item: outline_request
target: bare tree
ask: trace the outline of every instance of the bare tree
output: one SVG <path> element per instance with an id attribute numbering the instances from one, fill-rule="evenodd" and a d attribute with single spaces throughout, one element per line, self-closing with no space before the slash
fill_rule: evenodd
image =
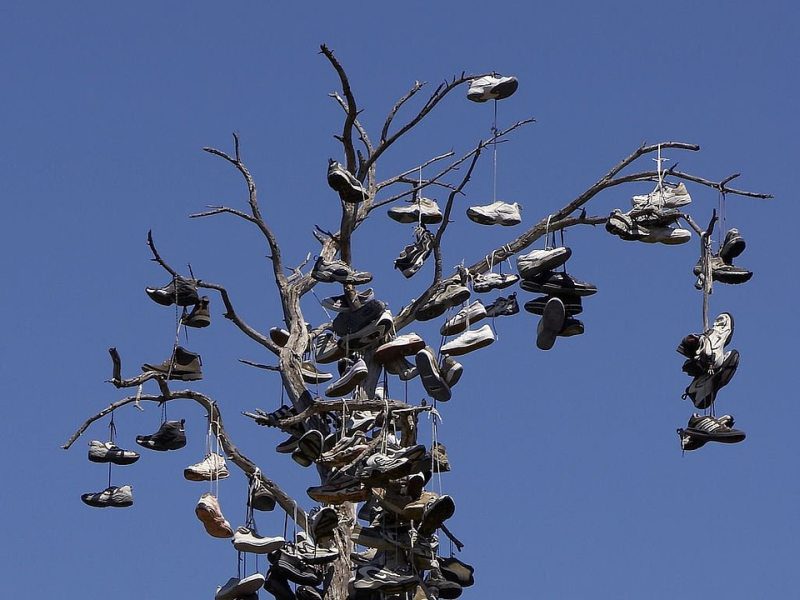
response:
<path id="1" fill-rule="evenodd" d="M 641 160 L 664 148 L 696 153 L 701 148 L 696 144 L 669 140 L 654 144 L 642 144 L 608 170 L 593 184 L 550 215 L 544 215 L 520 235 L 495 248 L 488 256 L 478 257 L 465 269 L 446 276 L 442 263 L 442 246 L 456 199 L 462 194 L 483 151 L 535 120 L 523 119 L 479 142 L 460 156 L 451 151 L 427 158 L 409 169 L 380 181 L 376 178 L 378 160 L 431 113 L 448 94 L 486 73 L 462 73 L 438 84 L 414 115 L 398 125 L 401 113 L 428 85 L 418 81 L 392 106 L 378 134 L 372 138 L 359 120 L 359 108 L 345 69 L 328 46 L 321 45 L 321 52 L 338 75 L 342 91 L 329 94 L 344 112 L 341 134 L 336 136 L 342 147 L 344 168 L 362 184 L 365 194 L 360 202 L 341 201 L 341 219 L 335 232 L 317 227 L 314 233 L 320 245 L 316 253 L 325 262 L 337 257 L 349 265 L 353 264 L 351 237 L 373 211 L 436 187 L 448 192 L 441 222 L 432 234 L 433 276 L 424 292 L 394 315 L 394 336 L 417 320 L 417 311 L 445 284 L 489 272 L 494 264 L 521 253 L 545 235 L 573 227 L 605 224 L 609 215 L 589 215 L 587 205 L 601 192 L 627 183 L 657 181 L 664 176 L 713 188 L 721 193 L 766 199 L 771 196 L 733 188 L 729 185 L 738 173 L 717 181 L 676 169 L 631 171 Z M 359 410 L 377 412 L 384 431 L 394 422 L 401 430 L 400 443 L 407 448 L 416 443 L 417 420 L 421 413 L 436 410 L 436 402 L 415 405 L 374 396 L 384 366 L 374 358 L 374 345 L 360 350 L 369 372 L 366 380 L 349 399 L 321 400 L 309 388 L 303 376 L 303 359 L 313 341 L 332 326 L 329 322 L 307 327 L 301 302 L 317 283 L 307 268 L 308 259 L 299 266 L 286 268 L 277 235 L 260 206 L 255 179 L 243 160 L 238 136 L 234 134 L 232 153 L 209 147 L 203 150 L 227 162 L 240 173 L 247 189 L 247 202 L 245 207 L 213 206 L 190 217 L 202 218 L 226 214 L 250 223 L 263 235 L 289 339 L 279 346 L 267 333 L 254 328 L 237 312 L 225 285 L 194 278 L 196 288 L 217 291 L 225 308 L 225 315 L 242 333 L 277 357 L 277 365 L 248 364 L 278 372 L 295 413 L 277 418 L 258 408 L 245 414 L 258 424 L 273 426 L 293 434 L 298 428 L 317 428 L 324 434 L 340 434 L 342 414 Z M 278 505 L 302 529 L 308 529 L 307 511 L 241 451 L 227 434 L 220 409 L 213 399 L 192 389 L 174 390 L 165 374 L 150 370 L 134 377 L 123 377 L 120 354 L 112 347 L 112 383 L 117 389 L 140 389 L 88 418 L 62 446 L 67 450 L 96 421 L 136 401 L 162 403 L 191 399 L 206 410 L 209 425 L 229 460 L 250 477 L 256 477 L 274 497 Z M 356 519 L 354 502 L 344 502 L 335 506 L 340 520 L 333 539 L 340 557 L 326 567 L 325 597 L 334 600 L 348 598 L 348 584 L 353 566 L 351 536 Z M 338 471 L 347 471 L 375 452 L 382 438 L 376 433 L 369 445 Z M 687 213 L 679 215 L 700 237 L 705 249 L 714 220 L 704 229 Z M 147 241 L 154 260 L 174 279 L 180 276 L 159 253 L 151 234 Z M 354 285 L 342 285 L 349 308 L 357 309 L 361 304 Z M 320 483 L 325 484 L 334 472 L 329 466 L 317 465 Z M 140 386 L 151 380 L 157 385 L 157 394 L 142 394 Z M 415 174 L 434 166 L 435 174 L 420 180 Z M 417 594 L 434 597 L 422 582 Z M 445 525 L 442 533 L 461 546 Z M 338 420 L 324 419 L 325 415 L 335 416 Z"/>

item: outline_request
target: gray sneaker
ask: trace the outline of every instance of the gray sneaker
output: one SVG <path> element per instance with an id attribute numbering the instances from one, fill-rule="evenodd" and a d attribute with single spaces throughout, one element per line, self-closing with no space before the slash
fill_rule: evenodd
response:
<path id="1" fill-rule="evenodd" d="M 518 256 L 516 260 L 519 275 L 524 279 L 529 279 L 548 271 L 555 269 L 564 264 L 571 256 L 571 249 L 568 247 L 562 247 L 534 250 L 526 254 Z"/>
<path id="2" fill-rule="evenodd" d="M 457 314 L 445 322 L 440 329 L 440 334 L 444 336 L 451 336 L 462 332 L 466 330 L 470 324 L 476 323 L 486 317 L 486 309 L 479 299 L 458 311 Z"/>
<path id="3" fill-rule="evenodd" d="M 449 308 L 461 304 L 470 298 L 470 292 L 461 282 L 449 280 L 435 292 L 425 304 L 417 309 L 416 314 L 418 320 L 425 321 L 435 318 L 443 314 Z"/>
<path id="4" fill-rule="evenodd" d="M 368 272 L 359 272 L 352 269 L 348 264 L 341 260 L 337 259 L 326 261 L 319 256 L 311 273 L 312 278 L 320 282 L 329 283 L 337 283 L 358 285 L 367 283 L 372 280 L 372 274 Z"/>
<path id="5" fill-rule="evenodd" d="M 504 289 L 511 286 L 519 280 L 519 276 L 512 274 L 506 274 L 490 272 L 488 273 L 475 275 L 472 279 L 472 289 L 477 293 L 485 293 L 494 290 Z"/>
<path id="6" fill-rule="evenodd" d="M 519 313 L 519 305 L 516 296 L 516 291 L 507 297 L 500 296 L 492 303 L 486 306 L 487 317 L 492 318 L 503 316 L 511 316 Z"/>
<path id="7" fill-rule="evenodd" d="M 469 207 L 467 211 L 467 215 L 469 219 L 477 223 L 485 225 L 491 225 L 512 226 L 521 223 L 521 218 L 520 207 L 518 203 L 509 204 L 501 201 L 496 201 L 492 203 L 484 206 L 477 206 Z"/>
<path id="8" fill-rule="evenodd" d="M 282 537 L 267 537 L 261 536 L 254 530 L 244 526 L 237 528 L 231 541 L 235 549 L 240 552 L 260 554 L 267 554 L 282 547 L 286 544 L 286 540 Z"/>
<path id="9" fill-rule="evenodd" d="M 420 222 L 424 224 L 435 224 L 442 221 L 442 214 L 437 203 L 433 200 L 420 196 L 417 200 L 413 201 L 405 206 L 393 207 L 387 211 L 390 218 L 398 222 L 407 224 Z"/>
<path id="10" fill-rule="evenodd" d="M 337 192 L 343 201 L 351 203 L 357 203 L 367 198 L 368 193 L 359 180 L 348 171 L 339 163 L 333 159 L 329 159 L 327 178 L 329 186 Z"/>
<path id="11" fill-rule="evenodd" d="M 660 187 L 658 185 L 655 190 L 645 195 L 636 195 L 632 197 L 631 203 L 634 208 L 638 208 L 649 205 L 667 209 L 674 208 L 679 208 L 691 203 L 691 198 L 684 184 L 682 182 L 673 187 L 665 184 Z"/>
<path id="12" fill-rule="evenodd" d="M 451 396 L 451 392 L 449 387 L 439 369 L 434 352 L 429 346 L 418 352 L 416 356 L 416 365 L 425 389 L 431 397 L 438 401 L 444 402 L 450 400 Z"/>
<path id="13" fill-rule="evenodd" d="M 367 378 L 368 374 L 368 369 L 364 360 L 360 358 L 350 364 L 346 370 L 339 379 L 331 384 L 325 391 L 326 397 L 339 397 L 347 395 L 351 392 Z"/>
<path id="14" fill-rule="evenodd" d="M 90 506 L 99 508 L 112 507 L 130 507 L 133 503 L 132 489 L 130 485 L 125 485 L 120 487 L 112 486 L 100 492 L 94 493 L 86 493 L 81 495 L 81 500 L 86 504 Z"/>
<path id="15" fill-rule="evenodd" d="M 444 379 L 446 384 L 451 388 L 457 384 L 463 373 L 463 366 L 449 355 L 443 355 L 441 361 L 439 370 Z"/>
<path id="16" fill-rule="evenodd" d="M 133 451 L 125 450 L 121 449 L 111 442 L 104 442 L 93 440 L 89 444 L 88 458 L 90 462 L 100 463 L 112 463 L 118 465 L 127 465 L 132 464 L 140 458 L 139 454 Z"/>

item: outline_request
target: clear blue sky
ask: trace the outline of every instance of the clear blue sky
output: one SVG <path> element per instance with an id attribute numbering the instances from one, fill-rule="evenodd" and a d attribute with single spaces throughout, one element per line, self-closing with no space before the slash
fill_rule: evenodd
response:
<path id="1" fill-rule="evenodd" d="M 693 406 L 679 398 L 688 381 L 674 348 L 683 335 L 700 327 L 700 301 L 691 273 L 699 246 L 657 247 L 621 242 L 600 228 L 568 231 L 571 273 L 601 290 L 584 304 L 585 336 L 560 341 L 548 354 L 534 349 L 536 318 L 527 314 L 496 322 L 501 340 L 490 349 L 464 357 L 465 374 L 443 412 L 441 434 L 455 469 L 442 482 L 458 505 L 451 527 L 467 544 L 461 558 L 477 566 L 477 584 L 463 597 L 590 598 L 790 598 L 798 595 L 800 538 L 796 392 L 797 202 L 793 171 L 797 153 L 798 9 L 795 2 L 541 3 L 471 2 L 327 3 L 302 8 L 275 3 L 121 3 L 5 2 L 0 10 L 2 237 L 2 341 L 0 362 L 7 472 L 0 500 L 5 515 L 0 559 L 4 596 L 152 598 L 209 598 L 237 569 L 230 543 L 207 537 L 192 510 L 205 485 L 183 481 L 182 468 L 203 458 L 203 413 L 191 403 L 170 405 L 170 417 L 188 419 L 189 446 L 171 454 L 144 453 L 137 465 L 115 470 L 115 483 L 133 483 L 136 504 L 129 510 L 92 510 L 80 503 L 80 493 L 105 488 L 105 468 L 86 461 L 86 442 L 106 434 L 98 424 L 68 453 L 58 447 L 85 418 L 122 395 L 109 384 L 108 346 L 118 346 L 128 373 L 169 355 L 175 314 L 149 301 L 142 288 L 166 282 L 165 274 L 149 260 L 144 236 L 152 228 L 163 255 L 177 267 L 191 262 L 197 276 L 228 285 L 241 314 L 264 331 L 280 321 L 261 239 L 245 224 L 225 218 L 189 221 L 185 216 L 210 204 L 244 205 L 243 187 L 231 168 L 200 151 L 206 144 L 230 149 L 230 132 L 240 132 L 243 151 L 290 264 L 317 250 L 312 227 L 336 228 L 338 204 L 324 180 L 327 157 L 339 157 L 340 109 L 326 96 L 338 83 L 317 45 L 327 41 L 346 67 L 374 138 L 391 104 L 417 79 L 435 83 L 460 72 L 494 70 L 519 76 L 519 92 L 498 107 L 501 124 L 532 115 L 539 120 L 499 149 L 498 196 L 522 204 L 526 224 L 561 206 L 642 142 L 674 139 L 702 144 L 700 154 L 667 152 L 684 170 L 716 179 L 741 170 L 740 186 L 774 194 L 772 202 L 729 197 L 727 225 L 739 227 L 749 245 L 737 262 L 756 272 L 750 284 L 717 288 L 711 312 L 733 312 L 740 370 L 718 398 L 718 412 L 732 413 L 749 438 L 738 446 L 711 445 L 682 458 L 674 429 L 685 424 Z M 212 298 L 213 327 L 192 333 L 187 346 L 203 355 L 205 378 L 196 387 L 218 399 L 236 444 L 310 508 L 304 493 L 314 474 L 271 450 L 283 437 L 238 415 L 243 410 L 278 406 L 278 378 L 240 365 L 236 359 L 271 360 L 221 316 L 221 302 Z M 378 176 L 386 176 L 451 148 L 463 152 L 489 131 L 492 107 L 467 102 L 462 91 L 445 100 L 419 131 L 386 156 Z M 356 267 L 375 271 L 378 292 L 396 310 L 419 292 L 431 266 L 408 283 L 390 265 L 410 233 L 377 213 L 356 235 Z M 463 210 L 491 199 L 490 161 L 482 161 L 450 228 L 445 266 L 475 260 L 510 234 L 468 223 Z M 117 420 L 121 445 L 157 428 L 160 411 L 149 405 L 144 413 L 124 409 Z M 244 515 L 245 479 L 238 473 L 222 484 L 221 505 L 235 527 Z M 606 214 L 649 185 L 607 191 L 590 205 L 590 214 Z M 706 222 L 718 201 L 714 191 L 690 185 L 695 218 Z M 262 534 L 282 533 L 283 519 L 278 513 L 259 516 Z M 412 328 L 435 341 L 437 322 Z M 306 315 L 318 322 L 325 314 L 309 302 Z M 409 399 L 423 395 L 415 382 Z"/>

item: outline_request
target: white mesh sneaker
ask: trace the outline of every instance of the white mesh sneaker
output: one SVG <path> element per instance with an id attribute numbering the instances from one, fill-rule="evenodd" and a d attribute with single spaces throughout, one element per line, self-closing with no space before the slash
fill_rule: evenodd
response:
<path id="1" fill-rule="evenodd" d="M 639 208 L 647 205 L 665 208 L 678 208 L 687 205 L 691 203 L 691 198 L 683 182 L 674 187 L 667 185 L 657 186 L 651 193 L 644 195 L 636 195 L 632 197 L 631 203 L 634 208 Z"/>
<path id="2" fill-rule="evenodd" d="M 435 224 L 441 222 L 443 217 L 440 209 L 437 203 L 433 200 L 421 197 L 405 206 L 393 207 L 387 211 L 390 218 L 401 223 L 416 223 L 421 222 L 425 224 Z"/>
<path id="3" fill-rule="evenodd" d="M 475 102 L 485 102 L 491 99 L 497 100 L 504 99 L 512 95 L 518 89 L 518 80 L 512 76 L 484 76 L 471 81 L 467 96 L 468 99 Z"/>
<path id="4" fill-rule="evenodd" d="M 477 223 L 485 225 L 491 225 L 512 226 L 521 223 L 520 207 L 518 203 L 511 204 L 500 201 L 496 201 L 490 204 L 482 206 L 475 206 L 468 208 L 467 213 L 468 218 Z"/>
<path id="5" fill-rule="evenodd" d="M 215 453 L 210 453 L 200 462 L 189 466 L 184 469 L 184 478 L 191 481 L 208 481 L 218 479 L 223 479 L 229 477 L 229 472 L 226 465 L 225 459 L 222 455 Z"/>

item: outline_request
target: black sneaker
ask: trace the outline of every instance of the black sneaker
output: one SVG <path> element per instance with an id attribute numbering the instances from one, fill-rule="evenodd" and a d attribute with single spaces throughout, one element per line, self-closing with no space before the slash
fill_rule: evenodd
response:
<path id="1" fill-rule="evenodd" d="M 330 261 L 326 261 L 319 256 L 311 273 L 312 278 L 320 282 L 329 283 L 337 283 L 357 285 L 367 283 L 372 280 L 372 274 L 368 272 L 359 272 L 354 270 L 343 261 L 336 259 Z"/>
<path id="2" fill-rule="evenodd" d="M 329 158 L 329 165 L 327 175 L 327 179 L 329 186 L 337 192 L 343 201 L 353 203 L 357 203 L 367 198 L 367 192 L 359 180 L 335 160 Z"/>
<path id="3" fill-rule="evenodd" d="M 287 545 L 287 546 L 268 555 L 268 560 L 272 565 L 272 569 L 290 581 L 304 585 L 316 585 L 320 583 L 322 578 L 320 574 L 316 569 L 305 563 L 294 551 L 293 545 Z"/>
<path id="4" fill-rule="evenodd" d="M 289 585 L 287 580 L 283 573 L 274 568 L 270 568 L 267 574 L 264 584 L 264 588 L 278 600 L 295 600 L 296 596 Z"/>
<path id="5" fill-rule="evenodd" d="M 580 281 L 563 272 L 554 272 L 550 271 L 531 279 L 523 279 L 519 285 L 523 290 L 562 297 L 587 296 L 597 293 L 597 288 L 592 284 Z"/>
<path id="6" fill-rule="evenodd" d="M 585 328 L 583 322 L 572 317 L 566 317 L 561 330 L 557 335 L 561 337 L 570 337 L 584 334 Z"/>
<path id="7" fill-rule="evenodd" d="M 470 291 L 459 281 L 449 280 L 438 288 L 427 302 L 416 310 L 417 320 L 424 321 L 430 320 L 441 315 L 449 308 L 461 304 L 470 298 Z"/>
<path id="8" fill-rule="evenodd" d="M 309 586 L 299 586 L 296 591 L 296 596 L 297 600 L 322 600 L 322 595 L 316 588 Z"/>
<path id="9" fill-rule="evenodd" d="M 339 313 L 333 320 L 332 327 L 335 334 L 342 338 L 356 338 L 364 336 L 378 320 L 386 309 L 386 305 L 380 300 L 374 299 L 366 302 L 358 309 Z"/>
<path id="10" fill-rule="evenodd" d="M 582 301 L 579 296 L 561 295 L 560 298 L 564 304 L 565 308 L 566 314 L 572 316 L 582 313 Z M 528 312 L 538 315 L 542 315 L 547 302 L 551 296 L 541 296 L 528 301 L 524 305 L 524 309 Z"/>
<path id="11" fill-rule="evenodd" d="M 432 570 L 425 580 L 425 585 L 434 597 L 444 600 L 453 600 L 461 596 L 463 589 L 458 583 L 445 579 L 438 570 Z"/>
<path id="12" fill-rule="evenodd" d="M 753 273 L 746 269 L 726 263 L 719 255 L 712 255 L 710 260 L 711 264 L 712 280 L 725 284 L 740 284 L 749 281 L 752 277 Z M 699 283 L 702 284 L 703 275 L 702 274 L 702 257 L 693 269 L 694 274 L 700 277 Z"/>
<path id="13" fill-rule="evenodd" d="M 683 398 L 690 398 L 695 406 L 700 409 L 705 409 L 711 406 L 715 400 L 717 394 L 720 389 L 729 383 L 735 373 L 739 363 L 739 354 L 737 350 L 732 350 L 726 353 L 721 365 L 712 373 L 705 372 L 695 377 L 691 384 L 686 388 Z"/>
<path id="14" fill-rule="evenodd" d="M 356 572 L 355 580 L 352 586 L 357 590 L 369 590 L 380 591 L 386 593 L 395 592 L 399 592 L 415 587 L 419 581 L 416 575 L 393 570 L 386 566 L 381 566 L 374 564 L 360 566 Z"/>
<path id="15" fill-rule="evenodd" d="M 719 252 L 719 256 L 726 264 L 731 265 L 733 264 L 733 259 L 737 257 L 745 250 L 746 244 L 745 240 L 739 233 L 738 229 L 732 228 L 727 232 L 722 246 Z"/>
<path id="16" fill-rule="evenodd" d="M 312 462 L 319 458 L 322 451 L 323 439 L 322 433 L 314 429 L 310 429 L 299 438 L 296 450 L 292 452 L 292 457 L 295 461 L 304 466 L 308 466 Z M 299 460 L 299 456 L 305 458 L 307 462 Z"/>
<path id="17" fill-rule="evenodd" d="M 433 236 L 430 232 L 423 228 L 416 228 L 414 243 L 407 245 L 394 262 L 395 269 L 399 269 L 406 278 L 410 278 L 420 270 L 425 261 L 432 251 Z"/>
<path id="18" fill-rule="evenodd" d="M 184 427 L 185 420 L 177 421 L 167 421 L 163 422 L 157 432 L 151 435 L 139 436 L 136 437 L 136 443 L 143 447 L 158 451 L 178 450 L 186 445 L 186 437 Z"/>
<path id="19" fill-rule="evenodd" d="M 693 414 L 689 419 L 686 430 L 678 430 L 682 438 L 682 446 L 684 450 L 690 450 L 702 446 L 705 442 L 737 443 L 743 441 L 747 435 L 744 432 L 733 428 L 720 419 L 709 416 L 704 416 Z M 689 436 L 690 442 L 683 443 L 684 434 Z M 732 418 L 730 418 L 730 422 L 732 426 Z"/>
<path id="20" fill-rule="evenodd" d="M 160 288 L 146 288 L 145 291 L 150 298 L 159 304 L 166 306 L 170 306 L 176 304 L 179 306 L 192 306 L 199 302 L 196 285 L 194 280 L 187 279 L 177 275 L 169 284 Z"/>
<path id="21" fill-rule="evenodd" d="M 151 371 L 166 375 L 169 374 L 168 380 L 194 381 L 202 379 L 202 361 L 199 354 L 193 353 L 179 346 L 175 348 L 174 356 L 174 360 L 168 359 L 161 363 L 156 365 L 146 363 L 142 365 L 142 371 L 146 372 Z"/>
<path id="22" fill-rule="evenodd" d="M 449 518 L 455 513 L 455 504 L 452 498 L 446 494 L 437 498 L 426 506 L 423 512 L 423 516 L 418 528 L 418 533 L 422 536 L 430 536 Z"/>
<path id="23" fill-rule="evenodd" d="M 500 296 L 492 303 L 486 306 L 486 313 L 487 317 L 492 318 L 503 316 L 511 316 L 519 313 L 519 305 L 516 296 L 516 291 L 507 297 Z"/>
<path id="24" fill-rule="evenodd" d="M 445 579 L 458 583 L 463 587 L 468 587 L 474 585 L 474 568 L 470 565 L 453 556 L 449 558 L 443 558 L 439 560 L 441 573 Z"/>
<path id="25" fill-rule="evenodd" d="M 199 300 L 190 313 L 182 317 L 182 323 L 188 327 L 201 328 L 209 326 L 211 322 L 209 307 L 209 298 L 206 296 L 202 296 Z"/>
<path id="26" fill-rule="evenodd" d="M 326 308 L 335 312 L 345 312 L 351 310 L 351 306 L 347 303 L 346 295 L 342 294 L 335 296 L 327 297 L 322 299 L 321 304 Z M 356 297 L 359 304 L 360 305 L 374 299 L 374 292 L 372 288 L 367 288 L 369 289 L 357 293 Z"/>
<path id="27" fill-rule="evenodd" d="M 544 350 L 548 350 L 552 348 L 558 335 L 561 331 L 565 322 L 565 309 L 563 301 L 557 297 L 551 297 L 547 302 L 541 318 L 537 327 L 537 335 L 536 344 L 539 349 Z"/>

